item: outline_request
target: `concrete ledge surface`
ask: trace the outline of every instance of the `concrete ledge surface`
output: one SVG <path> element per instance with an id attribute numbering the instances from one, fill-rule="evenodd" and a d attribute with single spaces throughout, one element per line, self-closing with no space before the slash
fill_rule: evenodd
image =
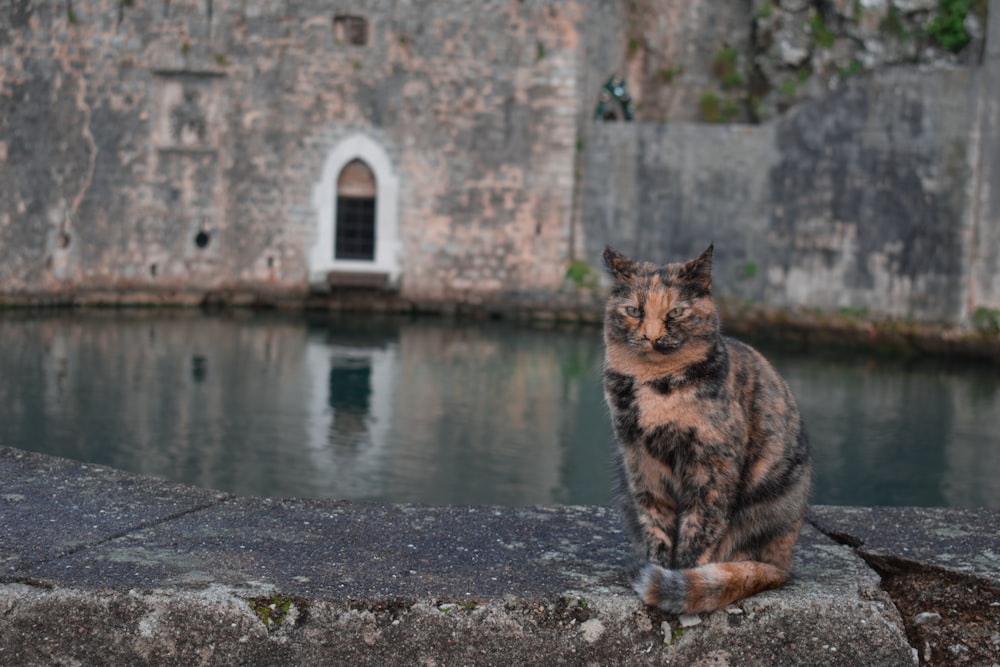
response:
<path id="1" fill-rule="evenodd" d="M 912 665 L 918 658 L 894 601 L 882 588 L 880 575 L 851 547 L 808 525 L 797 549 L 794 581 L 781 590 L 764 593 L 712 614 L 680 618 L 643 607 L 627 587 L 622 573 L 629 551 L 615 512 L 605 507 L 539 507 L 517 508 L 385 505 L 316 500 L 241 498 L 106 468 L 0 447 L 0 591 L 0 664 L 429 664 Z M 830 522 L 862 508 L 816 508 Z M 995 587 L 998 572 L 983 566 L 975 574 Z M 981 553 L 1000 553 L 995 530 L 987 539 Z M 908 510 L 927 521 L 943 510 Z M 982 510 L 978 520 L 996 522 L 997 512 Z"/>

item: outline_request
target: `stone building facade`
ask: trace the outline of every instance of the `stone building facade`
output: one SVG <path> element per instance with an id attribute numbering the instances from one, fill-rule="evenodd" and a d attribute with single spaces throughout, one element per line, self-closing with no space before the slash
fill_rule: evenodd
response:
<path id="1" fill-rule="evenodd" d="M 0 289 L 5 293 L 73 293 L 132 290 L 158 294 L 252 289 L 301 292 L 311 283 L 385 281 L 420 299 L 463 299 L 500 290 L 558 286 L 565 268 L 574 192 L 574 164 L 579 118 L 583 7 L 576 2 L 320 2 L 195 0 L 62 2 L 53 0 L 7 3 L 0 32 L 0 248 Z M 374 247 L 367 256 L 349 258 L 335 249 L 341 171 L 360 160 L 374 178 Z"/>
<path id="2" fill-rule="evenodd" d="M 994 77 L 997 12 L 965 16 L 966 43 L 952 53 L 939 43 L 937 1 L 715 0 L 300 0 L 11 0 L 0 6 L 0 302 L 189 302 L 301 296 L 334 285 L 388 286 L 408 300 L 474 302 L 564 290 L 571 263 L 597 265 L 605 242 L 653 259 L 681 259 L 716 242 L 720 293 L 779 307 L 845 308 L 921 320 L 967 321 L 975 312 L 1000 313 L 1000 206 L 995 204 L 1000 72 Z M 594 114 L 604 83 L 622 77 L 633 122 L 602 123 Z"/>

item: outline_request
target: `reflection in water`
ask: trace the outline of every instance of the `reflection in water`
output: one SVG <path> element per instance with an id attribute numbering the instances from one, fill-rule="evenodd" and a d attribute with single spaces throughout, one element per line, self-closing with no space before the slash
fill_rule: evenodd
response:
<path id="1" fill-rule="evenodd" d="M 211 317 L 192 312 L 103 312 L 83 314 L 6 313 L 0 318 L 0 444 L 118 467 L 245 495 L 328 497 L 405 502 L 489 504 L 609 503 L 611 431 L 600 388 L 601 341 L 596 328 L 573 332 L 524 328 L 498 323 L 455 323 L 444 320 L 385 320 L 344 316 L 318 319 L 236 313 Z M 1000 385 L 994 375 L 981 371 L 785 353 L 765 349 L 792 385 L 806 417 L 816 463 L 815 502 L 832 504 L 1000 506 Z"/>
<path id="2" fill-rule="evenodd" d="M 390 392 L 397 363 L 397 346 L 373 337 L 370 345 L 343 345 L 330 342 L 324 337 L 309 336 L 306 341 L 306 384 L 310 386 L 313 408 L 309 419 L 310 431 L 307 441 L 312 467 L 311 476 L 317 489 L 329 489 L 318 494 L 325 497 L 366 498 L 377 499 L 382 497 L 383 484 L 380 473 L 386 456 L 384 451 L 388 442 L 387 429 L 392 420 Z"/>
<path id="3" fill-rule="evenodd" d="M 611 436 L 602 409 L 596 417 L 606 438 L 575 443 L 580 409 L 580 384 L 589 383 L 599 400 L 599 339 L 593 330 L 586 336 L 473 324 L 451 325 L 436 321 L 416 321 L 388 328 L 339 320 L 330 329 L 309 338 L 310 369 L 328 369 L 324 409 L 316 412 L 325 427 L 310 439 L 314 465 L 338 492 L 351 497 L 414 502 L 527 504 L 561 502 L 608 502 L 605 451 Z M 596 470 L 582 476 L 574 474 L 578 466 L 566 462 L 573 447 L 584 453 L 597 448 L 600 457 L 589 459 Z M 360 401 L 368 406 L 359 412 Z"/>
<path id="4" fill-rule="evenodd" d="M 799 356 L 775 359 L 798 397 L 810 431 L 817 474 L 817 501 L 851 505 L 1000 506 L 1000 396 L 1000 383 L 991 368 L 948 367 L 939 363 L 910 364 L 849 360 L 817 359 Z"/>

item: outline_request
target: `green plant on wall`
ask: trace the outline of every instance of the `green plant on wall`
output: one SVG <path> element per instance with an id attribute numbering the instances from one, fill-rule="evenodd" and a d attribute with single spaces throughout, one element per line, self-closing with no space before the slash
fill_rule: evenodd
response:
<path id="1" fill-rule="evenodd" d="M 790 79 L 785 81 L 778 87 L 778 91 L 783 95 L 790 97 L 794 97 L 798 90 L 799 86 L 807 82 L 813 74 L 808 67 L 802 67 L 796 73 L 794 79 Z"/>
<path id="2" fill-rule="evenodd" d="M 787 80 L 780 85 L 778 89 L 781 94 L 788 97 L 794 97 L 797 91 L 798 83 L 796 80 Z"/>
<path id="3" fill-rule="evenodd" d="M 596 290 L 599 285 L 599 273 L 589 264 L 583 260 L 575 260 L 569 264 L 566 270 L 565 279 L 573 284 L 577 289 L 592 290 Z"/>
<path id="4" fill-rule="evenodd" d="M 723 89 L 730 89 L 742 85 L 743 81 L 738 71 L 739 53 L 737 49 L 729 46 L 724 46 L 713 56 L 712 69 L 713 73 L 721 85 Z"/>
<path id="5" fill-rule="evenodd" d="M 747 260 L 742 265 L 737 268 L 737 278 L 741 280 L 751 280 L 757 275 L 758 269 L 757 261 L 751 260 Z"/>
<path id="6" fill-rule="evenodd" d="M 666 67 L 659 70 L 660 79 L 665 83 L 671 83 L 676 78 L 682 74 L 683 70 L 682 66 L 677 66 L 673 67 Z"/>
<path id="7" fill-rule="evenodd" d="M 964 24 L 966 16 L 973 7 L 973 0 L 939 0 L 936 16 L 927 27 L 927 34 L 943 48 L 952 52 L 959 52 L 969 43 L 970 39 Z"/>
<path id="8" fill-rule="evenodd" d="M 863 64 L 857 58 L 853 58 L 847 66 L 838 68 L 838 76 L 842 79 L 846 79 L 863 71 Z"/>
<path id="9" fill-rule="evenodd" d="M 732 98 L 726 97 L 721 97 L 713 91 L 706 91 L 699 100 L 699 111 L 701 119 L 705 122 L 714 123 L 722 123 L 729 122 L 736 119 L 739 114 L 739 106 Z"/>
<path id="10" fill-rule="evenodd" d="M 833 46 L 835 40 L 835 36 L 833 32 L 827 25 L 821 14 L 814 14 L 810 21 L 810 27 L 813 38 L 816 44 L 821 47 L 828 48 Z"/>
<path id="11" fill-rule="evenodd" d="M 294 606 L 298 607 L 300 614 L 304 612 L 307 605 L 303 600 L 280 594 L 267 597 L 259 597 L 247 599 L 250 607 L 269 631 L 277 629 L 286 619 Z"/>
<path id="12" fill-rule="evenodd" d="M 722 112 L 725 121 L 730 121 L 734 120 L 739 116 L 740 110 L 737 101 L 729 97 L 724 97 L 723 100 Z"/>
<path id="13" fill-rule="evenodd" d="M 742 77 L 736 72 L 731 72 L 720 79 L 720 83 L 723 89 L 727 90 L 733 88 L 741 86 L 743 83 Z"/>
<path id="14" fill-rule="evenodd" d="M 980 334 L 986 336 L 995 336 L 1000 334 L 1000 309 L 994 309 L 986 307 L 977 307 L 972 315 L 972 324 L 974 329 Z"/>
<path id="15" fill-rule="evenodd" d="M 702 119 L 707 122 L 721 122 L 721 103 L 719 98 L 713 91 L 707 91 L 699 98 L 699 112 Z"/>

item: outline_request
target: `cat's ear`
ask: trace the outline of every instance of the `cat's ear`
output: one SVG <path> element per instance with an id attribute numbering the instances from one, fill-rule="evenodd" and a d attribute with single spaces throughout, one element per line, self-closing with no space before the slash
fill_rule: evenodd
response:
<path id="1" fill-rule="evenodd" d="M 702 291 L 706 293 L 710 292 L 711 288 L 711 273 L 714 244 L 710 244 L 708 248 L 698 257 L 686 263 L 681 270 L 680 274 L 682 278 L 686 282 L 695 286 Z"/>
<path id="2" fill-rule="evenodd" d="M 632 277 L 635 271 L 635 262 L 626 257 L 610 246 L 606 246 L 603 256 L 606 266 L 611 276 L 620 281 L 628 279 Z"/>

